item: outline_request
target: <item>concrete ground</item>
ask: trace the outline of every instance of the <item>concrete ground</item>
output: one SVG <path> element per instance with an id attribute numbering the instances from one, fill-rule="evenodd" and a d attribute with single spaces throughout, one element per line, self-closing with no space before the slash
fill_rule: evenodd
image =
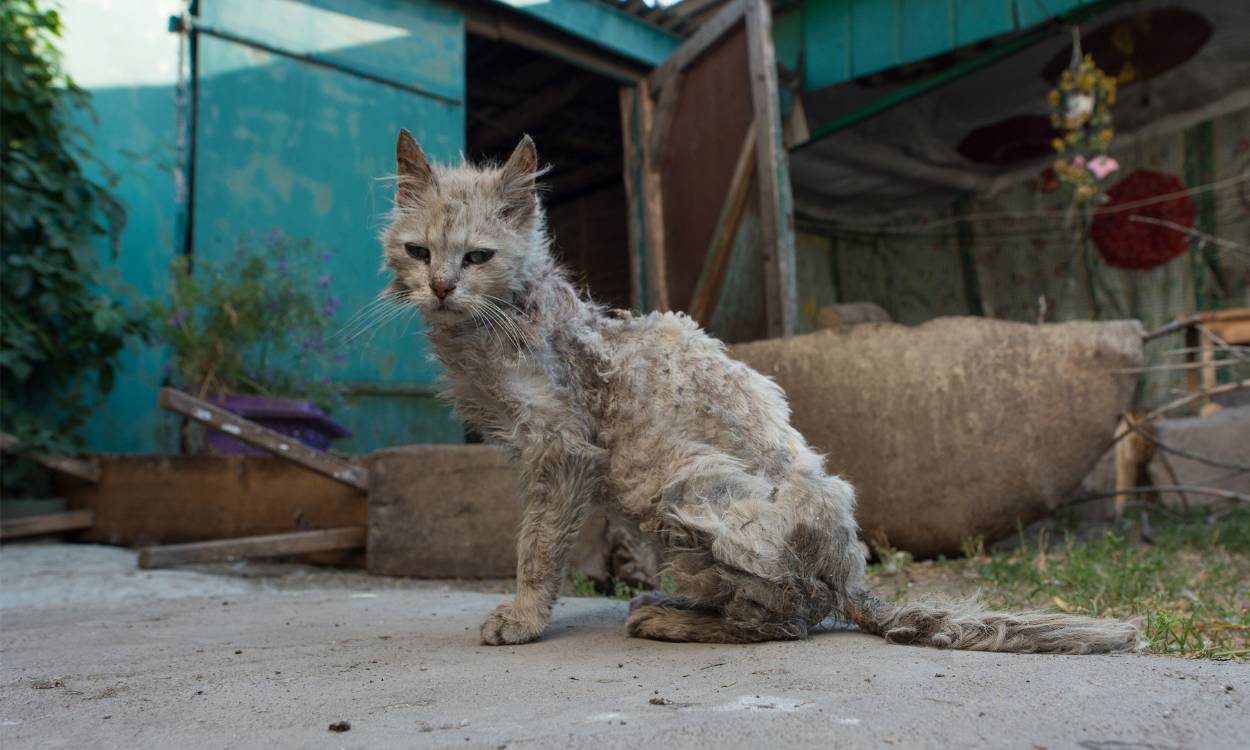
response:
<path id="1" fill-rule="evenodd" d="M 0 548 L 0 739 L 5 749 L 69 747 L 288 748 L 497 747 L 811 747 L 1244 748 L 1250 733 L 1250 665 L 1149 656 L 1061 657 L 966 653 L 896 646 L 853 632 L 822 633 L 805 642 L 736 646 L 655 643 L 627 639 L 621 630 L 626 604 L 602 599 L 565 599 L 557 606 L 544 641 L 520 647 L 490 648 L 477 644 L 477 626 L 501 594 L 288 566 L 137 572 L 133 553 L 109 548 L 59 545 L 10 545 Z M 329 731 L 339 721 L 351 723 L 348 731 Z"/>

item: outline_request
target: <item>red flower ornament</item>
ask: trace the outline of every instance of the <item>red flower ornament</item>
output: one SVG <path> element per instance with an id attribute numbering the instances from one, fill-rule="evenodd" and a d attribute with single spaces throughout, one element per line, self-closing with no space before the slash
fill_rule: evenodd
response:
<path id="1" fill-rule="evenodd" d="M 1183 194 L 1186 186 L 1178 177 L 1140 168 L 1119 181 L 1106 192 L 1108 200 L 1095 211 L 1090 233 L 1100 255 L 1108 265 L 1131 270 L 1146 270 L 1161 266 L 1190 248 L 1190 235 L 1185 231 L 1193 227 L 1196 207 L 1190 197 Z"/>

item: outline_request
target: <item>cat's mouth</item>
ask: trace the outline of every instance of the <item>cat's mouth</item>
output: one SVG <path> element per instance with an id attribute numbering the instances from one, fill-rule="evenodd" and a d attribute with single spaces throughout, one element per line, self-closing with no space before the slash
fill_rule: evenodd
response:
<path id="1" fill-rule="evenodd" d="M 451 300 L 433 300 L 422 306 L 422 311 L 423 315 L 430 319 L 447 321 L 464 317 L 467 314 L 465 309 Z"/>

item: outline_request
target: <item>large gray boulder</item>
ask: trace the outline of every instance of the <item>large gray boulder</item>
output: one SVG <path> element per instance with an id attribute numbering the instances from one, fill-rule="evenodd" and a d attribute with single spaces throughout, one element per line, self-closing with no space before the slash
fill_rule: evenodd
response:
<path id="1" fill-rule="evenodd" d="M 788 338 L 759 341 L 730 347 L 732 355 L 779 382 L 790 399 L 794 424 L 817 450 L 828 454 L 828 467 L 856 485 L 859 501 L 857 516 L 867 539 L 888 544 L 920 556 L 959 553 L 964 540 L 978 536 L 990 543 L 1050 512 L 1067 500 L 1109 446 L 1120 414 L 1129 406 L 1137 377 L 1118 371 L 1142 364 L 1142 329 L 1136 321 L 1034 325 L 977 318 L 939 318 L 918 326 L 868 324 Z"/>

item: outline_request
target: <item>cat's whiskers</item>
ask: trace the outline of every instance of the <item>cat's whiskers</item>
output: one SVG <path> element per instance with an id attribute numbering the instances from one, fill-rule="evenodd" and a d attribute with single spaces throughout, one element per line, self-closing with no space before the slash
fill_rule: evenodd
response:
<path id="1" fill-rule="evenodd" d="M 397 304 L 410 295 L 406 289 L 379 295 L 356 311 L 332 336 L 337 337 L 342 336 L 348 331 L 382 310 L 389 304 Z"/>
<path id="2" fill-rule="evenodd" d="M 408 305 L 411 309 L 410 313 L 406 321 L 400 334 L 400 338 L 404 338 L 408 334 L 408 330 L 412 322 L 418 317 L 419 309 L 414 305 Z"/>
<path id="3" fill-rule="evenodd" d="M 383 307 L 366 316 L 345 339 L 346 344 L 358 339 L 366 333 L 372 333 L 366 343 L 371 342 L 376 335 L 377 331 L 411 309 L 416 309 L 413 305 L 405 304 L 411 296 L 410 292 L 393 307 Z"/>
<path id="4" fill-rule="evenodd" d="M 485 332 L 494 346 L 498 349 L 504 349 L 505 347 L 499 334 L 489 317 L 489 313 L 484 309 L 481 303 L 473 303 L 469 306 L 474 315 L 474 320 L 478 323 L 478 327 Z"/>
<path id="5" fill-rule="evenodd" d="M 344 341 L 348 343 L 355 341 L 365 334 L 375 330 L 389 322 L 403 312 L 403 306 L 396 305 L 396 307 L 380 309 L 361 319 L 344 337 Z"/>
<path id="6" fill-rule="evenodd" d="M 524 316 L 525 312 L 522 308 L 510 300 L 483 293 L 481 296 L 495 303 L 495 307 L 502 312 L 504 312 L 500 305 L 505 306 L 519 315 Z M 520 330 L 520 323 L 511 316 L 507 316 L 506 311 L 505 314 L 511 323 Z"/>
<path id="7" fill-rule="evenodd" d="M 519 350 L 532 353 L 529 338 L 514 319 L 493 300 L 499 299 L 486 295 L 482 295 L 484 304 L 488 308 L 496 319 L 509 335 Z"/>
<path id="8" fill-rule="evenodd" d="M 514 325 L 503 311 L 499 308 L 485 294 L 474 308 L 483 313 L 483 319 L 489 326 L 492 322 L 501 331 L 518 350 L 526 349 Z"/>

